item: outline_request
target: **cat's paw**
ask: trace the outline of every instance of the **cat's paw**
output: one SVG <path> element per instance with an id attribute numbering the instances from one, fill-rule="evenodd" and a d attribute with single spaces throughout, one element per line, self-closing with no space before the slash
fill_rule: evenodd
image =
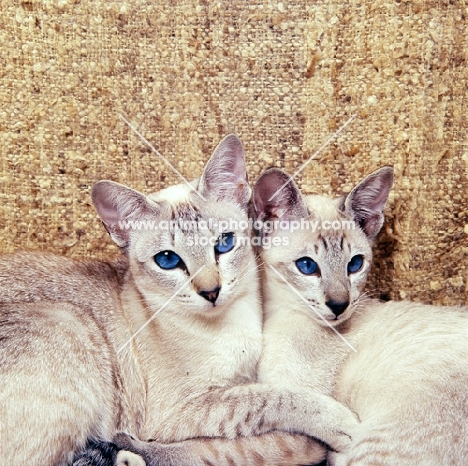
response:
<path id="1" fill-rule="evenodd" d="M 124 433 L 119 433 L 114 436 L 113 441 L 121 451 L 122 455 L 118 457 L 119 462 L 114 466 L 154 466 L 185 465 L 189 463 L 178 461 L 177 450 L 168 445 L 162 445 L 155 441 L 142 441 L 135 439 Z"/>
<path id="2" fill-rule="evenodd" d="M 115 435 L 113 439 L 113 443 L 121 450 L 128 450 L 135 451 L 135 450 L 140 442 L 129 435 L 122 432 L 120 432 Z"/>
<path id="3" fill-rule="evenodd" d="M 130 436 L 130 435 L 123 433 L 119 433 L 114 436 L 113 441 L 121 451 L 117 459 L 121 462 L 117 462 L 115 466 L 163 466 L 171 463 L 166 463 L 163 457 L 162 453 L 165 448 L 158 443 L 150 441 L 141 441 Z"/>
<path id="4" fill-rule="evenodd" d="M 117 455 L 117 457 L 115 462 L 115 466 L 146 466 L 145 460 L 140 456 L 136 454 L 126 450 L 120 450 Z"/>
<path id="5" fill-rule="evenodd" d="M 114 443 L 110 442 L 95 440 L 89 441 L 84 449 L 77 453 L 73 460 L 73 466 L 115 466 L 115 462 L 118 452 L 118 448 Z"/>
<path id="6" fill-rule="evenodd" d="M 357 433 L 360 426 L 360 422 L 350 409 L 340 403 L 337 402 L 333 408 L 329 419 L 328 428 L 323 439 L 330 447 L 334 452 L 341 452 L 345 451 L 350 447 L 353 440 Z"/>

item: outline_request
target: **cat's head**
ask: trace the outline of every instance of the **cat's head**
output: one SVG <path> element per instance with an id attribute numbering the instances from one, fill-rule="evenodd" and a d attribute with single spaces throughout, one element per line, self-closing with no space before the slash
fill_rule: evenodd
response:
<path id="1" fill-rule="evenodd" d="M 263 244 L 271 246 L 262 248 L 262 259 L 265 264 L 265 292 L 267 299 L 274 293 L 278 301 L 287 302 L 315 317 L 320 323 L 337 325 L 350 317 L 354 311 L 365 284 L 372 259 L 372 243 L 382 227 L 384 219 L 383 211 L 393 180 L 393 168 L 384 167 L 367 176 L 348 194 L 337 199 L 313 195 L 303 197 L 291 178 L 279 169 L 269 169 L 259 179 L 254 188 L 254 213 L 258 227 L 262 222 L 264 227 L 260 232 Z"/>
<path id="2" fill-rule="evenodd" d="M 133 280 L 148 305 L 154 310 L 170 302 L 170 309 L 196 313 L 208 316 L 219 315 L 223 308 L 238 297 L 246 294 L 246 287 L 256 284 L 256 273 L 250 239 L 251 234 L 248 221 L 248 205 L 251 193 L 247 178 L 243 147 L 236 135 L 229 135 L 222 140 L 210 158 L 202 175 L 190 184 L 175 185 L 148 196 L 112 181 L 101 181 L 94 185 L 92 192 L 92 200 L 97 211 L 112 239 L 128 256 Z"/>

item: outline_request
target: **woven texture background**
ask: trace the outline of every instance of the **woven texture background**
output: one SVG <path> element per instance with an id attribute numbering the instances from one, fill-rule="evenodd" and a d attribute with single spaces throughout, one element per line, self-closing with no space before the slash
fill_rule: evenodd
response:
<path id="1" fill-rule="evenodd" d="M 294 173 L 352 114 L 357 116 L 324 151 L 303 170 L 297 180 L 304 192 L 344 193 L 370 171 L 387 164 L 395 166 L 396 181 L 387 212 L 386 230 L 380 235 L 370 290 L 387 297 L 450 304 L 468 303 L 468 150 L 467 146 L 468 14 L 465 1 L 432 0 L 287 1 L 203 0 L 159 1 L 1 0 L 0 19 L 0 250 L 44 249 L 74 257 L 107 257 L 116 253 L 90 203 L 90 187 L 99 179 L 113 179 L 147 193 L 180 180 L 118 117 L 122 114 L 189 179 L 198 176 L 217 142 L 229 132 L 236 132 L 244 142 L 252 182 L 268 166 L 277 166 Z"/>

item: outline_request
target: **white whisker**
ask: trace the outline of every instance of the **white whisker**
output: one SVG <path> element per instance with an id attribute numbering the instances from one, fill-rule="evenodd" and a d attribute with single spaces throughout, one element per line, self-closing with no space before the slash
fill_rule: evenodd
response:
<path id="1" fill-rule="evenodd" d="M 258 264 L 254 267 L 250 267 L 250 265 L 248 265 L 238 272 L 238 281 L 240 281 L 242 280 L 251 273 L 260 269 L 260 267 L 265 263 L 261 262 L 263 263 Z"/>
<path id="2" fill-rule="evenodd" d="M 352 344 L 342 335 L 337 331 L 335 327 L 330 324 L 322 315 L 321 313 L 317 311 L 299 291 L 292 285 L 289 282 L 276 268 L 269 264 L 268 265 L 286 284 L 303 302 L 307 304 L 308 307 L 316 313 L 318 317 L 322 319 L 326 324 L 329 327 L 333 330 L 335 334 L 339 336 L 352 350 L 356 352 L 356 350 Z"/>

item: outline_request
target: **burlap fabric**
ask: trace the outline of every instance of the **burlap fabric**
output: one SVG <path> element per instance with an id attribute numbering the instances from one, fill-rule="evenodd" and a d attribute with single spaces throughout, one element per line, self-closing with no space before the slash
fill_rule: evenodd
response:
<path id="1" fill-rule="evenodd" d="M 293 173 L 352 115 L 356 117 L 324 151 L 303 170 L 296 180 L 304 192 L 345 192 L 370 171 L 387 164 L 395 166 L 396 181 L 387 212 L 385 231 L 381 234 L 369 290 L 381 296 L 450 304 L 468 303 L 467 65 L 467 9 L 465 1 L 413 1 L 351 0 L 347 2 L 208 0 L 158 1 L 2 0 L 0 14 L 0 201 L 0 248 L 3 253 L 26 248 L 52 251 L 74 257 L 108 257 L 116 252 L 90 204 L 90 186 L 99 179 L 112 179 L 149 193 L 180 180 L 118 117 L 123 114 L 188 179 L 198 176 L 213 148 L 226 133 L 236 132 L 244 142 L 252 181 L 268 166 L 279 166 Z"/>

